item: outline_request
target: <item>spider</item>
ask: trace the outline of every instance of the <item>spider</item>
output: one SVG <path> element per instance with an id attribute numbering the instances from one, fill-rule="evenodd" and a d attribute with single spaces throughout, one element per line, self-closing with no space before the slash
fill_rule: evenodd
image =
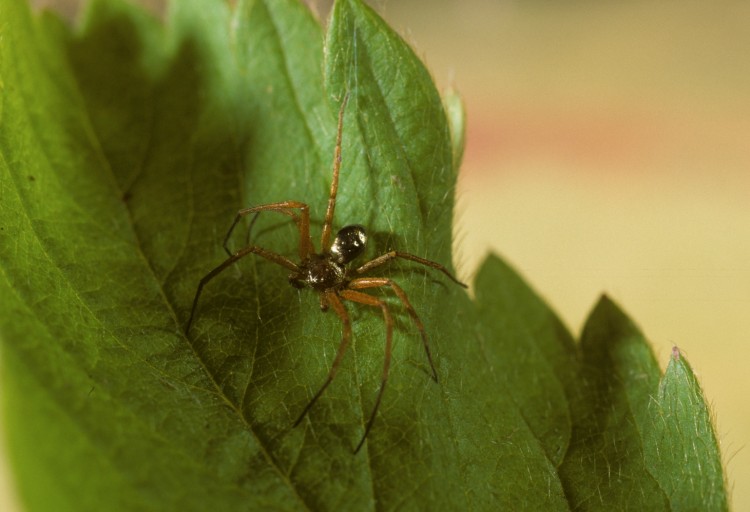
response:
<path id="1" fill-rule="evenodd" d="M 249 254 L 255 254 L 289 270 L 289 284 L 298 289 L 309 287 L 319 294 L 320 310 L 325 311 L 331 308 L 340 319 L 343 329 L 341 341 L 325 381 L 294 422 L 293 427 L 298 426 L 333 380 L 352 337 L 351 319 L 342 301 L 349 301 L 379 308 L 384 318 L 386 337 L 383 370 L 379 389 L 363 435 L 353 453 L 359 452 L 372 427 L 387 383 L 391 361 L 393 318 L 386 302 L 361 290 L 388 286 L 403 305 L 420 334 L 433 379 L 437 383 L 438 378 L 432 357 L 425 328 L 403 289 L 391 279 L 384 277 L 365 277 L 366 273 L 395 259 L 405 259 L 437 270 L 462 287 L 467 288 L 441 264 L 404 252 L 390 251 L 355 267 L 349 265 L 365 251 L 367 240 L 366 229 L 360 225 L 349 225 L 342 228 L 331 241 L 333 220 L 339 180 L 343 120 L 348 94 L 343 99 L 338 116 L 338 124 L 331 185 L 321 236 L 321 252 L 316 252 L 310 234 L 309 205 L 298 201 L 284 201 L 245 208 L 238 211 L 223 241 L 223 246 L 229 257 L 200 280 L 193 302 L 185 333 L 189 334 L 201 293 L 205 285 L 224 270 Z M 259 213 L 276 212 L 289 217 L 295 222 L 300 235 L 298 264 L 282 255 L 255 245 L 247 245 L 232 254 L 227 244 L 232 233 L 240 220 L 248 215 L 254 215 L 249 227 L 248 235 Z"/>

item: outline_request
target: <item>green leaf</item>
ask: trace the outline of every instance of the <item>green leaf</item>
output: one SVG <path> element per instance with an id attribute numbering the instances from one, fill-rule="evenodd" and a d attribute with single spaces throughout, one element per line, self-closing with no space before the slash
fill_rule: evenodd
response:
<path id="1" fill-rule="evenodd" d="M 648 468 L 669 500 L 672 509 L 685 510 L 699 507 L 708 510 L 727 510 L 728 506 L 718 444 L 708 408 L 699 385 L 688 362 L 675 347 L 665 374 L 660 383 L 658 393 L 649 405 L 650 422 L 644 444 L 644 454 Z"/>
<path id="2" fill-rule="evenodd" d="M 644 337 L 630 319 L 607 297 L 603 297 L 588 319 L 582 337 L 582 378 L 586 385 L 588 411 L 575 422 L 572 441 L 561 472 L 572 507 L 600 510 L 623 509 L 627 508 L 655 510 L 727 510 L 727 502 L 718 448 L 705 403 L 690 368 L 682 358 L 672 359 L 664 378 Z"/>
<path id="3" fill-rule="evenodd" d="M 463 158 L 465 146 L 466 124 L 466 114 L 463 102 L 459 94 L 453 88 L 446 91 L 443 99 L 446 112 L 450 124 L 453 158 L 453 166 L 454 170 L 458 171 Z"/>
<path id="4" fill-rule="evenodd" d="M 390 375 L 376 421 L 361 452 L 352 455 L 375 403 L 384 364 L 385 327 L 379 309 L 348 302 L 355 338 L 332 384 L 297 428 L 291 426 L 326 378 L 341 339 L 338 316 L 321 313 L 317 294 L 289 287 L 285 269 L 261 259 L 246 258 L 205 285 L 190 334 L 183 334 L 199 279 L 227 258 L 221 243 L 235 213 L 244 206 L 287 200 L 308 202 L 316 248 L 329 191 L 339 105 L 349 95 L 344 115 L 341 174 L 334 229 L 357 222 L 369 228 L 368 258 L 396 248 L 449 265 L 454 186 L 463 147 L 463 111 L 456 96 L 441 100 L 425 68 L 401 38 L 359 0 L 337 0 L 326 36 L 312 14 L 297 0 L 254 0 L 228 7 L 223 1 L 173 1 L 164 24 L 122 1 L 92 1 L 79 29 L 72 30 L 50 15 L 32 16 L 22 0 L 0 0 L 0 328 L 5 429 L 18 485 L 28 510 L 331 510 L 410 509 L 455 510 L 624 508 L 632 503 L 688 508 L 699 502 L 727 508 L 718 450 L 705 402 L 684 358 L 674 358 L 663 380 L 642 337 L 607 300 L 593 313 L 580 348 L 548 307 L 502 262 L 492 256 L 477 274 L 475 301 L 441 274 L 405 261 L 379 269 L 402 286 L 425 326 L 440 382 L 434 383 L 418 331 L 392 292 L 371 291 L 388 302 L 396 320 Z M 253 227 L 253 242 L 294 259 L 298 253 L 298 233 L 287 217 L 268 212 Z M 229 242 L 234 249 L 244 244 L 249 223 L 242 223 Z"/>

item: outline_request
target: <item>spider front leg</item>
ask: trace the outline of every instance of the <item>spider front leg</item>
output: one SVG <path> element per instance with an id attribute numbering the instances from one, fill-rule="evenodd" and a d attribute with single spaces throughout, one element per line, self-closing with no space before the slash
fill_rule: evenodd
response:
<path id="1" fill-rule="evenodd" d="M 339 317 L 343 326 L 343 332 L 342 339 L 326 380 L 295 421 L 292 427 L 296 427 L 303 419 L 309 411 L 333 380 L 338 370 L 341 361 L 351 341 L 352 336 L 351 321 L 347 311 L 340 299 L 334 291 L 321 292 L 321 310 L 324 305 L 330 305 Z"/>
<path id="2" fill-rule="evenodd" d="M 425 352 L 432 371 L 432 377 L 435 382 L 438 382 L 438 375 L 433 361 L 425 328 L 403 289 L 393 281 L 387 278 L 369 278 L 359 278 L 352 280 L 348 286 L 352 290 L 382 287 L 386 286 L 390 287 L 403 304 L 421 336 Z"/>
<path id="3" fill-rule="evenodd" d="M 388 378 L 390 366 L 392 349 L 392 338 L 393 320 L 385 302 L 366 294 L 352 290 L 344 290 L 337 293 L 333 291 L 324 292 L 324 299 L 333 309 L 342 321 L 343 327 L 343 336 L 326 380 L 301 413 L 292 426 L 296 428 L 330 384 L 336 375 L 342 359 L 351 341 L 352 333 L 350 318 L 340 298 L 368 305 L 380 307 L 383 313 L 386 326 L 386 342 L 383 371 L 380 388 L 377 395 L 375 404 L 367 422 L 363 436 L 354 451 L 355 454 L 360 450 L 374 422 Z"/>
<path id="4" fill-rule="evenodd" d="M 251 214 L 255 214 L 248 231 L 248 240 L 250 230 L 254 224 L 258 214 L 264 211 L 273 211 L 291 217 L 297 225 L 300 235 L 300 259 L 303 260 L 307 257 L 314 251 L 309 232 L 310 228 L 309 210 L 309 206 L 304 203 L 296 201 L 285 201 L 282 202 L 266 204 L 247 208 L 239 210 L 236 215 L 223 241 L 223 246 L 228 255 L 232 254 L 228 246 L 229 239 L 238 222 L 244 217 Z M 301 210 L 298 216 L 293 210 Z"/>
<path id="5" fill-rule="evenodd" d="M 193 302 L 190 315 L 185 330 L 186 337 L 188 335 L 194 316 L 198 302 L 204 286 L 220 273 L 240 259 L 249 254 L 256 254 L 270 261 L 286 268 L 294 272 L 300 272 L 300 268 L 295 263 L 283 256 L 278 254 L 256 246 L 249 246 L 240 250 L 211 271 L 200 280 Z"/>
<path id="6" fill-rule="evenodd" d="M 340 296 L 345 299 L 367 305 L 380 307 L 383 313 L 386 330 L 386 342 L 384 354 L 384 362 L 381 383 L 372 411 L 367 422 L 363 436 L 354 451 L 355 455 L 360 450 L 373 424 L 388 380 L 392 351 L 392 339 L 393 321 L 388 308 L 385 302 L 375 297 L 350 289 L 339 291 Z"/>

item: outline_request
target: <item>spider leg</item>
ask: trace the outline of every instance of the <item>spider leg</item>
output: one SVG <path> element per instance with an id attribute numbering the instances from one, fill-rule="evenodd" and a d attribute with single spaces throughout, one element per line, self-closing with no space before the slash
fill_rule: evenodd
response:
<path id="1" fill-rule="evenodd" d="M 345 108 L 350 94 L 346 93 L 341 105 L 338 117 L 338 121 L 336 143 L 334 154 L 333 169 L 333 174 L 328 202 L 322 231 L 321 242 L 321 250 L 326 251 L 329 247 L 332 228 L 332 224 L 338 188 L 339 174 L 341 163 L 341 156 L 342 134 L 343 120 Z"/>
<path id="2" fill-rule="evenodd" d="M 203 287 L 211 280 L 224 270 L 240 259 L 249 254 L 256 254 L 290 270 L 298 273 L 301 269 L 292 261 L 281 255 L 256 246 L 249 246 L 240 250 L 231 256 L 218 266 L 212 270 L 200 280 L 193 302 L 191 312 L 185 330 L 185 334 L 188 335 Z"/>
<path id="3" fill-rule="evenodd" d="M 408 253 L 396 251 L 390 251 L 367 262 L 353 271 L 357 274 L 362 274 L 382 265 L 394 259 L 400 258 L 416 262 L 426 266 L 440 271 L 453 281 L 466 289 L 468 286 L 454 277 L 446 267 L 436 262 L 419 257 Z"/>
<path id="4" fill-rule="evenodd" d="M 274 211 L 290 217 L 294 220 L 298 227 L 300 235 L 300 257 L 302 261 L 313 252 L 313 248 L 312 241 L 309 234 L 310 225 L 309 214 L 309 206 L 305 203 L 294 201 L 285 201 L 282 202 L 266 204 L 242 209 L 238 211 L 223 241 L 223 246 L 228 255 L 232 255 L 228 245 L 229 238 L 239 221 L 244 217 L 251 214 L 255 214 L 248 230 L 247 238 L 249 242 L 250 231 L 256 220 L 259 213 L 266 211 Z M 298 216 L 293 210 L 301 210 Z"/>
<path id="5" fill-rule="evenodd" d="M 363 304 L 380 307 L 383 313 L 386 329 L 386 341 L 383 371 L 381 379 L 381 383 L 374 406 L 366 425 L 364 435 L 355 449 L 354 453 L 358 452 L 362 446 L 374 422 L 388 378 L 391 360 L 392 348 L 392 335 L 393 321 L 388 308 L 385 302 L 373 296 L 357 291 L 350 289 L 339 292 L 340 296 L 345 299 Z"/>
<path id="6" fill-rule="evenodd" d="M 352 336 L 351 321 L 349 316 L 341 300 L 334 291 L 325 291 L 320 297 L 326 297 L 320 301 L 322 305 L 324 299 L 333 309 L 339 317 L 343 326 L 343 332 L 342 339 L 331 367 L 326 380 L 301 413 L 292 426 L 294 427 L 298 426 L 309 411 L 333 380 L 337 372 L 341 361 L 351 341 Z"/>
<path id="7" fill-rule="evenodd" d="M 251 234 L 254 226 L 261 212 L 255 212 L 246 231 L 245 236 L 244 246 L 248 246 L 251 245 Z M 291 217 L 297 226 L 300 220 L 300 216 L 290 211 L 279 210 L 278 212 Z M 229 239 L 225 239 L 225 242 L 223 246 L 228 255 L 231 255 L 231 252 L 228 247 L 227 243 Z"/>
<path id="8" fill-rule="evenodd" d="M 327 300 L 326 299 L 326 295 L 324 294 L 320 294 L 320 298 L 319 302 L 320 306 L 320 311 L 325 312 L 328 310 L 329 304 Z"/>
<path id="9" fill-rule="evenodd" d="M 352 280 L 348 285 L 350 289 L 363 289 L 389 286 L 400 300 L 403 304 L 421 336 L 426 355 L 432 371 L 432 377 L 435 382 L 438 382 L 438 376 L 433 361 L 425 328 L 403 289 L 393 281 L 387 278 L 370 278 L 366 277 Z"/>

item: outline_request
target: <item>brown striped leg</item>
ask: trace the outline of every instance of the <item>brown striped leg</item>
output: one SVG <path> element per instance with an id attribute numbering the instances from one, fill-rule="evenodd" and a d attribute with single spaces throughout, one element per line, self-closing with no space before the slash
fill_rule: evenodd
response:
<path id="1" fill-rule="evenodd" d="M 193 302 L 191 312 L 185 330 L 185 334 L 188 334 L 192 323 L 198 302 L 200 296 L 203 288 L 206 284 L 224 270 L 240 259 L 249 254 L 256 254 L 270 261 L 295 272 L 299 272 L 300 268 L 290 260 L 278 254 L 256 246 L 250 246 L 242 249 L 237 252 L 211 271 L 200 280 Z"/>
<path id="2" fill-rule="evenodd" d="M 351 322 L 348 314 L 341 300 L 334 291 L 324 292 L 325 302 L 334 310 L 341 320 L 343 327 L 343 336 L 326 380 L 319 390 L 310 401 L 293 424 L 293 428 L 299 424 L 332 381 L 336 374 L 342 359 L 351 341 L 352 335 Z"/>
<path id="3" fill-rule="evenodd" d="M 367 262 L 353 271 L 357 274 L 362 274 L 382 265 L 394 259 L 400 258 L 416 262 L 429 267 L 440 271 L 453 281 L 464 288 L 469 287 L 464 283 L 460 282 L 456 277 L 454 277 L 446 267 L 436 262 L 419 257 L 408 253 L 396 251 L 391 251 Z"/>
<path id="4" fill-rule="evenodd" d="M 432 371 L 432 377 L 435 382 L 438 382 L 438 376 L 433 361 L 425 328 L 402 288 L 393 281 L 387 278 L 367 277 L 355 279 L 349 283 L 349 288 L 354 289 L 363 289 L 389 286 L 400 300 L 403 304 L 419 332 L 421 336 L 428 361 Z"/>
<path id="5" fill-rule="evenodd" d="M 300 255 L 301 261 L 310 255 L 314 251 L 309 232 L 310 227 L 309 212 L 309 208 L 307 204 L 295 201 L 285 201 L 282 202 L 266 204 L 242 209 L 238 211 L 223 241 L 223 246 L 228 255 L 232 254 L 228 246 L 229 239 L 238 222 L 244 217 L 251 214 L 255 214 L 248 230 L 247 237 L 249 241 L 249 232 L 256 220 L 258 214 L 264 211 L 273 211 L 291 217 L 297 225 L 300 235 Z M 299 216 L 292 210 L 300 210 Z"/>
<path id="6" fill-rule="evenodd" d="M 358 452 L 362 446 L 374 422 L 388 378 L 391 361 L 392 351 L 392 337 L 393 321 L 388 308 L 385 302 L 377 298 L 367 294 L 353 290 L 349 289 L 339 292 L 341 297 L 351 301 L 373 306 L 380 307 L 383 313 L 386 329 L 386 342 L 384 354 L 384 364 L 380 388 L 376 397 L 375 403 L 366 425 L 364 435 L 355 449 L 354 453 Z"/>

